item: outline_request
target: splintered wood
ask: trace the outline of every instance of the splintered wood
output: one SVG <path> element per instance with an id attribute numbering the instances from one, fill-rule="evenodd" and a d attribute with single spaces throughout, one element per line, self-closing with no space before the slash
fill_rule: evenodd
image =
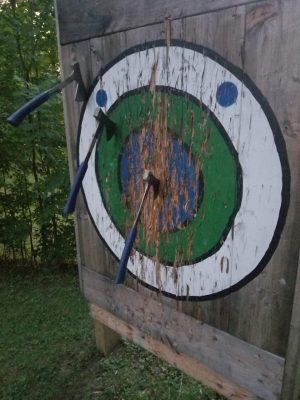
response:
<path id="1" fill-rule="evenodd" d="M 149 83 L 149 91 L 151 95 L 152 119 L 145 115 L 145 121 L 137 134 L 137 145 L 129 141 L 129 179 L 127 193 L 123 195 L 123 200 L 126 207 L 130 209 L 132 217 L 136 216 L 145 188 L 143 180 L 143 172 L 148 169 L 160 181 L 159 194 L 155 197 L 152 186 L 145 201 L 140 220 L 143 232 L 142 236 L 147 249 L 150 243 L 155 244 L 155 261 L 159 263 L 158 247 L 161 240 L 168 240 L 168 233 L 183 229 L 186 225 L 187 221 L 193 217 L 197 210 L 199 198 L 200 161 L 193 159 L 191 149 L 182 142 L 183 132 L 174 136 L 168 125 L 169 109 L 169 98 L 167 92 L 162 92 L 156 89 L 156 65 L 153 65 Z M 176 249 L 173 262 L 174 266 L 179 266 L 183 257 L 182 250 Z M 194 138 L 194 116 L 191 110 L 190 140 Z M 189 235 L 189 243 L 185 243 L 191 255 L 192 235 Z M 194 173 L 192 177 L 186 175 L 191 167 Z M 139 152 L 138 159 L 138 169 L 137 171 L 136 152 L 137 148 Z M 188 108 L 181 112 L 189 112 Z M 193 193 L 192 199 L 190 193 Z"/>

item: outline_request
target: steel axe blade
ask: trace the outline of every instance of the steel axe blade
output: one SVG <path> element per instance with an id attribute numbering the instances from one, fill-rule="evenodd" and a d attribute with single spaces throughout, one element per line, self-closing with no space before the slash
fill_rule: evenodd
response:
<path id="1" fill-rule="evenodd" d="M 73 73 L 74 79 L 77 83 L 75 98 L 76 101 L 81 102 L 86 100 L 87 98 L 87 91 L 83 82 L 79 64 L 78 62 L 73 65 Z"/>

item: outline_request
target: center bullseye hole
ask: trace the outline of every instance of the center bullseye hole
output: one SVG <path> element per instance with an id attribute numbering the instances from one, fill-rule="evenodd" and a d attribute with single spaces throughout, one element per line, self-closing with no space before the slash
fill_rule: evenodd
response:
<path id="1" fill-rule="evenodd" d="M 130 134 L 122 149 L 119 166 L 120 185 L 124 203 L 135 217 L 144 191 L 143 174 L 145 169 L 150 170 L 160 181 L 159 195 L 154 200 L 152 190 L 148 195 L 141 218 L 142 223 L 147 235 L 155 236 L 156 232 L 169 232 L 180 229 L 196 214 L 202 196 L 203 188 L 199 162 L 195 161 L 190 150 L 178 139 L 165 132 L 159 135 L 153 133 L 152 129 L 143 128 L 138 132 L 136 131 Z"/>

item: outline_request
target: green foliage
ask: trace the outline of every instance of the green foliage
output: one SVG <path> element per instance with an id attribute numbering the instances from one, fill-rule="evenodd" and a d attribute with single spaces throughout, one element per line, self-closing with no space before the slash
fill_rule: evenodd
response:
<path id="1" fill-rule="evenodd" d="M 25 119 L 18 128 L 11 127 L 5 121 L 6 117 L 21 105 L 41 91 L 52 87 L 59 79 L 59 72 L 53 0 L 8 0 L 0 2 L 0 87 L 1 91 L 0 104 L 1 115 L 0 124 L 0 227 L 0 258 L 34 264 L 41 262 L 57 264 L 74 261 L 75 255 L 74 232 L 71 219 L 65 219 L 62 212 L 69 185 L 66 148 L 63 123 L 62 101 L 59 95 L 54 97 Z"/>
<path id="2" fill-rule="evenodd" d="M 167 400 L 216 400 L 221 398 L 198 383 L 145 351 L 130 343 L 126 343 L 106 358 L 102 358 L 95 347 L 91 324 L 86 305 L 79 291 L 76 271 L 71 269 L 38 269 L 23 271 L 13 271 L 7 268 L 0 268 L 0 319 L 3 323 L 0 332 L 0 399 L 5 400 L 77 400 L 134 400 L 139 399 L 150 400 L 154 399 Z"/>

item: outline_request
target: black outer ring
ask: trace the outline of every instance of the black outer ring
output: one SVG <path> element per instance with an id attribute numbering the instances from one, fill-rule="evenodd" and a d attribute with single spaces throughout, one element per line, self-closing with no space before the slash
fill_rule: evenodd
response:
<path id="1" fill-rule="evenodd" d="M 236 291 L 244 286 L 260 274 L 269 262 L 277 247 L 284 227 L 288 211 L 290 199 L 290 171 L 285 142 L 277 119 L 267 100 L 262 93 L 247 74 L 241 69 L 228 61 L 211 49 L 198 44 L 192 43 L 179 39 L 172 39 L 169 46 L 178 46 L 196 51 L 210 58 L 225 68 L 238 78 L 250 91 L 260 105 L 266 116 L 272 130 L 276 147 L 281 163 L 283 180 L 282 181 L 282 202 L 276 227 L 272 239 L 266 252 L 254 270 L 233 286 L 218 292 L 203 296 L 178 296 L 160 290 L 138 279 L 135 275 L 128 271 L 135 278 L 144 286 L 156 292 L 161 293 L 165 296 L 179 300 L 203 301 L 210 300 L 224 296 Z M 167 45 L 164 40 L 157 40 L 132 47 L 126 50 L 104 67 L 101 72 L 102 75 L 115 64 L 125 57 L 136 52 Z M 79 167 L 79 149 L 81 126 L 86 107 L 87 100 L 82 108 L 78 127 L 77 140 L 77 163 Z M 97 233 L 116 260 L 119 261 L 98 231 L 89 210 L 84 191 L 82 191 L 88 213 Z M 90 87 L 87 99 L 89 98 L 99 80 L 99 75 Z"/>

